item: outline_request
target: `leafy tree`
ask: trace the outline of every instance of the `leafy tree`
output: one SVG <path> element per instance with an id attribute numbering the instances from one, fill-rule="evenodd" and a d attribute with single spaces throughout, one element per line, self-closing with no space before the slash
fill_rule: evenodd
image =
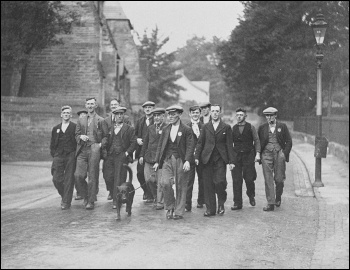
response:
<path id="1" fill-rule="evenodd" d="M 175 75 L 175 71 L 179 69 L 179 66 L 175 64 L 175 52 L 169 53 L 161 52 L 162 47 L 169 41 L 169 36 L 160 41 L 158 26 L 148 36 L 146 28 L 142 37 L 139 37 L 140 44 L 138 47 L 140 58 L 145 58 L 149 60 L 149 99 L 155 102 L 166 101 L 173 101 L 178 100 L 179 90 L 184 89 L 181 87 L 174 83 L 181 75 Z"/>
<path id="2" fill-rule="evenodd" d="M 335 87 L 341 89 L 348 84 L 348 75 L 346 67 L 348 63 L 348 49 L 349 13 L 347 1 L 247 1 L 243 3 L 245 7 L 244 16 L 237 28 L 232 31 L 230 39 L 217 48 L 220 60 L 219 67 L 231 92 L 233 97 L 241 100 L 246 104 L 255 107 L 277 106 L 285 118 L 300 115 L 304 115 L 310 112 L 316 103 L 316 74 L 315 51 L 314 46 L 315 42 L 310 24 L 321 8 L 330 27 L 327 32 L 325 41 L 327 45 L 324 50 L 325 58 L 323 62 L 323 80 L 324 92 Z"/>
<path id="3" fill-rule="evenodd" d="M 22 82 L 24 81 L 26 68 L 31 52 L 35 50 L 39 51 L 51 45 L 61 44 L 62 40 L 56 35 L 60 33 L 70 34 L 72 24 L 78 16 L 75 12 L 66 10 L 64 5 L 61 4 L 61 1 L 1 1 L 1 62 L 6 64 L 12 68 L 19 66 L 22 71 Z M 19 95 L 23 94 L 23 88 L 20 87 Z"/>

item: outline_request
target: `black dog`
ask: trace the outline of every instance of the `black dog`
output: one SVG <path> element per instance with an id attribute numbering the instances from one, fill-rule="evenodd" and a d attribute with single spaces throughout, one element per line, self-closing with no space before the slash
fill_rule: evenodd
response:
<path id="1" fill-rule="evenodd" d="M 131 216 L 131 212 L 133 200 L 134 199 L 135 191 L 134 187 L 132 184 L 133 173 L 131 168 L 126 164 L 123 164 L 123 165 L 129 173 L 129 181 L 124 183 L 120 186 L 117 187 L 117 199 L 116 203 L 117 215 L 116 221 L 121 219 L 120 214 L 120 209 L 122 205 L 122 204 L 126 204 L 126 211 L 128 214 L 128 216 Z"/>

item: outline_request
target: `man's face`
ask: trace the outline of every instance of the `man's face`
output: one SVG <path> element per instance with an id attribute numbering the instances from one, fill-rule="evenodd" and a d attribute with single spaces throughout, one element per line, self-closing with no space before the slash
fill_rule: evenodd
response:
<path id="1" fill-rule="evenodd" d="M 61 113 L 61 118 L 66 121 L 69 121 L 72 116 L 71 114 L 71 110 L 69 109 L 64 109 Z"/>
<path id="2" fill-rule="evenodd" d="M 192 120 L 197 121 L 198 121 L 198 120 L 200 117 L 201 113 L 200 109 L 196 109 L 196 110 L 190 112 L 190 116 Z"/>
<path id="3" fill-rule="evenodd" d="M 82 118 L 87 115 L 87 114 L 83 112 L 84 113 L 80 113 L 79 118 Z"/>
<path id="4" fill-rule="evenodd" d="M 274 124 L 276 121 L 277 115 L 275 114 L 271 115 L 265 115 L 266 118 L 268 123 L 270 124 Z"/>
<path id="5" fill-rule="evenodd" d="M 96 107 L 97 107 L 96 101 L 93 99 L 88 100 L 86 101 L 86 105 L 85 106 L 89 113 L 93 113 L 94 112 Z"/>
<path id="6" fill-rule="evenodd" d="M 173 112 L 169 112 L 168 115 L 170 124 L 176 124 L 180 118 L 180 117 L 182 113 L 180 113 L 177 111 Z"/>
<path id="7" fill-rule="evenodd" d="M 119 107 L 120 105 L 118 101 L 116 100 L 112 100 L 110 103 L 110 107 L 111 111 L 113 111 Z"/>
<path id="8" fill-rule="evenodd" d="M 153 115 L 154 117 L 154 123 L 158 125 L 163 123 L 164 119 L 164 115 L 162 112 L 161 114 L 157 113 Z"/>
<path id="9" fill-rule="evenodd" d="M 150 115 L 152 110 L 154 109 L 154 106 L 144 106 L 143 108 L 146 115 Z"/>
<path id="10" fill-rule="evenodd" d="M 246 116 L 247 116 L 244 112 L 240 111 L 236 113 L 237 122 L 240 123 L 244 122 L 246 118 Z"/>
<path id="11" fill-rule="evenodd" d="M 202 110 L 204 116 L 206 116 L 210 113 L 210 109 L 211 110 L 209 106 L 205 107 L 203 107 Z"/>
<path id="12" fill-rule="evenodd" d="M 211 109 L 211 116 L 214 121 L 218 120 L 220 116 L 221 111 L 220 106 L 212 106 Z"/>
<path id="13" fill-rule="evenodd" d="M 123 123 L 124 117 L 124 112 L 118 112 L 113 115 L 115 115 L 116 123 L 120 124 Z"/>

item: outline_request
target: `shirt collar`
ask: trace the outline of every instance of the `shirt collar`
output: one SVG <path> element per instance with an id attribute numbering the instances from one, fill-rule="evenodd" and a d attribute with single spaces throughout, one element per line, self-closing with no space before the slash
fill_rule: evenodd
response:
<path id="1" fill-rule="evenodd" d="M 241 122 L 243 123 L 237 123 L 237 125 L 242 126 L 244 126 L 246 123 L 246 121 Z"/>

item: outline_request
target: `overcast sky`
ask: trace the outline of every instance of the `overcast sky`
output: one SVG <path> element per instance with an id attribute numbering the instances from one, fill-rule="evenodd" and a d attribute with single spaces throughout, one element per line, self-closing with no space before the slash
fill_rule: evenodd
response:
<path id="1" fill-rule="evenodd" d="M 238 24 L 238 18 L 243 15 L 243 7 L 241 3 L 237 1 L 119 1 L 126 15 L 129 19 L 135 30 L 142 36 L 146 27 L 150 32 L 157 25 L 159 29 L 161 39 L 168 36 L 171 38 L 164 47 L 165 52 L 171 52 L 186 44 L 186 40 L 190 39 L 195 35 L 200 37 L 204 36 L 207 40 L 211 40 L 213 36 L 223 39 L 227 39 L 232 31 Z"/>

